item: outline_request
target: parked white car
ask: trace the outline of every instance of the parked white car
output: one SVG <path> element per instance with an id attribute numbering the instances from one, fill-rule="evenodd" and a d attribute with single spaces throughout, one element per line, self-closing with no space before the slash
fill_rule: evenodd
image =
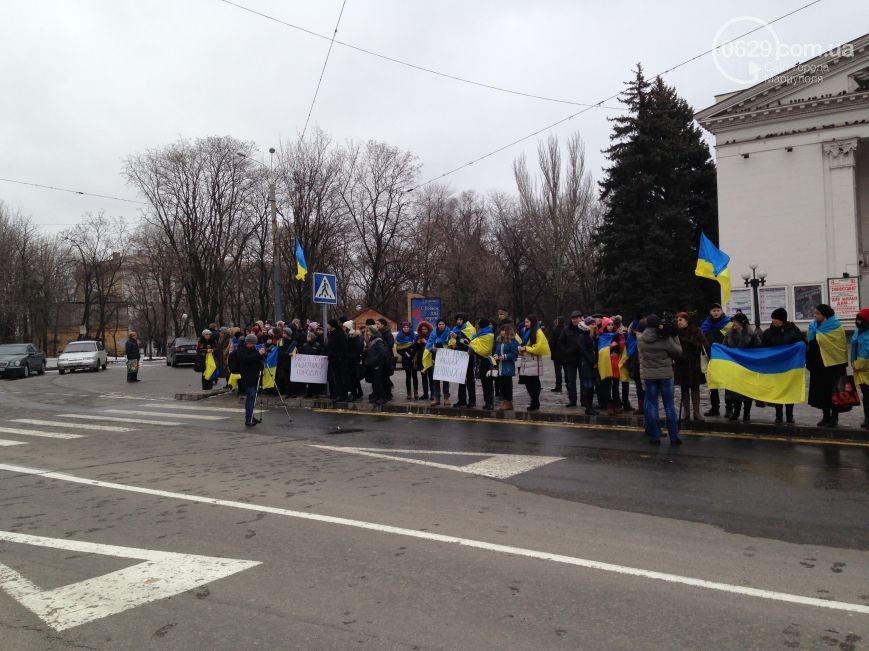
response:
<path id="1" fill-rule="evenodd" d="M 75 341 L 69 343 L 58 359 L 57 363 L 59 374 L 63 375 L 67 371 L 86 369 L 97 371 L 101 368 L 105 370 L 107 366 L 107 353 L 100 341 Z"/>

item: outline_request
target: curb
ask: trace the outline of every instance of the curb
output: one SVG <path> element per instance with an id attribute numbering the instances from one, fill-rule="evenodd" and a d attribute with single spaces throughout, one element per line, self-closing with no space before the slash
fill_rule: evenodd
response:
<path id="1" fill-rule="evenodd" d="M 612 417 L 604 416 L 587 416 L 583 414 L 560 411 L 543 411 L 531 413 L 524 411 L 507 412 L 498 410 L 464 409 L 407 404 L 396 404 L 374 405 L 366 401 L 352 402 L 336 402 L 326 399 L 312 399 L 286 398 L 283 402 L 288 408 L 336 410 L 354 412 L 446 416 L 464 418 L 469 420 L 484 419 L 526 423 L 530 425 L 537 423 L 626 427 L 644 429 L 643 417 L 623 416 Z M 768 423 L 747 423 L 715 419 L 697 423 L 689 422 L 681 428 L 694 433 L 726 433 L 780 438 L 784 440 L 794 438 L 822 440 L 859 442 L 869 441 L 869 430 L 848 428 L 827 429 L 802 425 L 780 425 Z M 261 397 L 264 407 L 271 408 L 282 406 L 282 402 L 274 396 L 265 395 Z M 243 397 L 238 396 L 239 402 L 243 402 Z M 202 397 L 210 397 L 217 392 Z M 224 390 L 219 393 L 230 393 Z"/>

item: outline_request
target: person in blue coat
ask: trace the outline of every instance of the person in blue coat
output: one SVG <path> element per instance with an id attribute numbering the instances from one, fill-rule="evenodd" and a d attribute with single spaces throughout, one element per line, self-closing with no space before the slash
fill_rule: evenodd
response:
<path id="1" fill-rule="evenodd" d="M 499 374 L 497 381 L 502 401 L 499 406 L 499 410 L 513 410 L 513 378 L 516 373 L 516 361 L 518 357 L 518 344 L 515 331 L 512 324 L 504 324 L 499 329 L 499 335 L 493 351 L 493 357 Z"/>

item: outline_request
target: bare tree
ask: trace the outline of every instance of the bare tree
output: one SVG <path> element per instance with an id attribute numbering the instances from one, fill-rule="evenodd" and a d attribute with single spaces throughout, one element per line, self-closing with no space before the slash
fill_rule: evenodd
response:
<path id="1" fill-rule="evenodd" d="M 414 155 L 385 143 L 371 140 L 363 144 L 350 142 L 344 167 L 340 191 L 343 202 L 357 236 L 353 246 L 354 279 L 367 306 L 377 309 L 391 308 L 394 312 L 398 310 L 399 292 L 409 287 L 408 276 L 411 266 L 409 258 L 409 237 L 412 227 L 408 210 L 410 203 L 407 192 L 412 186 L 419 171 L 419 163 Z"/>
<path id="2" fill-rule="evenodd" d="M 132 156 L 125 162 L 124 173 L 127 179 L 150 204 L 143 217 L 144 222 L 159 227 L 171 253 L 169 263 L 177 266 L 193 321 L 197 331 L 222 315 L 233 276 L 239 271 L 244 251 L 255 232 L 267 229 L 267 202 L 265 194 L 265 171 L 237 154 L 252 155 L 254 144 L 226 136 L 205 138 L 192 141 L 182 140 L 168 146 Z"/>

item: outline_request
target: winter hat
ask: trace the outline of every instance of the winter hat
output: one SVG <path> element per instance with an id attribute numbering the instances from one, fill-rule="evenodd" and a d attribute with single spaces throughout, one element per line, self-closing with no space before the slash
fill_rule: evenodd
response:
<path id="1" fill-rule="evenodd" d="M 349 320 L 347 321 L 346 321 L 342 324 L 343 328 L 344 328 L 350 332 L 354 331 L 354 322 L 350 320 Z"/>
<path id="2" fill-rule="evenodd" d="M 601 326 L 603 330 L 604 329 L 608 326 L 613 324 L 613 320 L 608 317 L 603 317 L 601 322 Z"/>
<path id="3" fill-rule="evenodd" d="M 681 318 L 683 318 L 685 321 L 690 322 L 690 318 L 687 312 L 682 311 L 676 313 L 675 316 L 676 319 Z"/>
<path id="4" fill-rule="evenodd" d="M 211 330 L 207 329 L 204 329 L 201 334 L 203 336 L 212 334 Z"/>
<path id="5" fill-rule="evenodd" d="M 749 324 L 749 319 L 743 312 L 739 312 L 732 317 L 732 321 L 739 322 L 741 325 L 746 326 Z"/>
<path id="6" fill-rule="evenodd" d="M 480 318 L 478 322 L 478 326 L 480 329 L 488 327 L 492 324 L 491 323 L 488 319 L 484 318 Z"/>
<path id="7" fill-rule="evenodd" d="M 857 316 L 865 323 L 869 323 L 869 308 L 864 308 L 859 311 Z"/>
<path id="8" fill-rule="evenodd" d="M 788 314 L 786 309 L 780 307 L 774 310 L 771 315 L 771 319 L 774 320 L 787 321 L 788 317 Z"/>
<path id="9" fill-rule="evenodd" d="M 340 329 L 341 325 L 337 318 L 332 318 L 328 320 L 328 325 L 334 328 L 335 329 Z"/>
<path id="10" fill-rule="evenodd" d="M 245 336 L 245 342 L 248 343 L 257 343 L 258 340 L 256 335 L 252 333 Z"/>
<path id="11" fill-rule="evenodd" d="M 571 319 L 576 318 L 580 318 L 582 317 L 582 313 L 577 310 L 573 310 L 575 311 L 571 312 L 570 317 Z"/>
<path id="12" fill-rule="evenodd" d="M 646 317 L 646 327 L 653 329 L 657 329 L 660 325 L 660 317 L 655 314 L 651 314 Z"/>
<path id="13" fill-rule="evenodd" d="M 615 325 L 620 325 L 623 323 L 623 319 L 622 315 L 617 315 L 612 316 L 612 319 Z"/>
<path id="14" fill-rule="evenodd" d="M 319 324 L 313 321 L 309 323 L 308 330 L 312 332 L 318 328 Z"/>
<path id="15" fill-rule="evenodd" d="M 402 329 L 405 327 L 411 327 L 411 323 L 408 321 L 405 320 L 400 322 L 400 328 Z"/>
<path id="16" fill-rule="evenodd" d="M 583 324 L 588 327 L 595 325 L 596 321 L 594 317 L 589 316 L 584 319 L 584 320 Z"/>
<path id="17" fill-rule="evenodd" d="M 710 306 L 710 310 L 713 309 L 723 309 L 721 304 L 719 303 L 714 303 Z"/>

